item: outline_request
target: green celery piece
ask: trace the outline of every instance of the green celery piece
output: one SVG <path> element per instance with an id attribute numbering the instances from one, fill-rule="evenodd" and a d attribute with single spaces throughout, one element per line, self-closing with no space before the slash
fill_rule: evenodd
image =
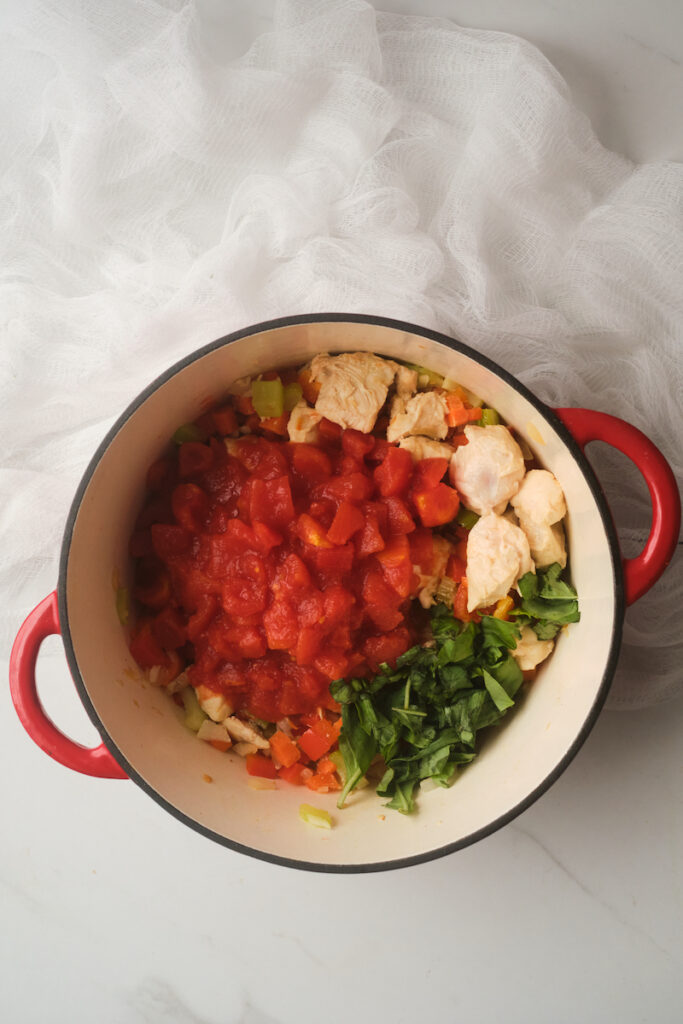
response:
<path id="1" fill-rule="evenodd" d="M 200 705 L 195 690 L 191 685 L 181 691 L 181 696 L 185 711 L 184 725 L 193 732 L 197 732 L 203 723 L 208 717 L 202 709 Z"/>
<path id="2" fill-rule="evenodd" d="M 484 407 L 482 410 L 482 415 L 477 425 L 484 426 L 498 425 L 500 422 L 500 417 L 497 411 L 490 408 Z"/>
<path id="3" fill-rule="evenodd" d="M 194 423 L 188 423 L 180 426 L 175 432 L 172 439 L 175 444 L 180 445 L 189 442 L 203 442 L 205 439 L 205 434 Z"/>
<path id="4" fill-rule="evenodd" d="M 305 803 L 301 803 L 299 810 L 299 815 L 302 820 L 313 826 L 326 829 L 331 829 L 333 824 L 332 817 L 326 810 L 317 808 L 312 805 Z"/>
<path id="5" fill-rule="evenodd" d="M 261 419 L 276 418 L 282 415 L 284 410 L 284 389 L 280 378 L 273 380 L 253 380 L 251 387 L 251 396 L 254 409 Z"/>
<path id="6" fill-rule="evenodd" d="M 444 380 L 443 376 L 433 371 L 418 364 L 406 363 L 405 365 L 410 369 L 417 372 L 418 376 L 418 388 L 421 390 L 442 386 Z M 423 380 L 426 376 L 427 380 Z"/>
<path id="7" fill-rule="evenodd" d="M 455 522 L 464 528 L 469 530 L 477 523 L 480 518 L 478 514 L 462 506 L 461 506 L 455 518 Z"/>
<path id="8" fill-rule="evenodd" d="M 303 394 L 301 385 L 297 383 L 291 383 L 284 386 L 283 397 L 284 411 L 292 411 L 301 399 Z"/>

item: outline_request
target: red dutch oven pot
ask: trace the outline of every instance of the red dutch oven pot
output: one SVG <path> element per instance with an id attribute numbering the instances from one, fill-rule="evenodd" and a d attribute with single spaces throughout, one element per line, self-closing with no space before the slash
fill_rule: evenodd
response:
<path id="1" fill-rule="evenodd" d="M 28 734 L 52 758 L 73 770 L 103 778 L 131 778 L 178 819 L 226 846 L 272 861 L 315 870 L 367 872 L 419 862 L 462 848 L 509 822 L 551 786 L 584 743 L 605 701 L 618 656 L 625 607 L 643 595 L 665 570 L 678 541 L 681 502 L 673 473 L 662 454 L 641 431 L 614 416 L 583 409 L 549 409 L 509 373 L 468 346 L 440 334 L 409 324 L 372 316 L 321 314 L 280 319 L 250 327 L 202 348 L 164 373 L 131 404 L 104 440 L 87 469 L 73 502 L 63 540 L 58 587 L 31 612 L 18 633 L 11 655 L 10 682 L 14 706 Z M 333 796 L 315 798 L 322 807 L 328 802 L 337 826 L 324 834 L 303 824 L 297 814 L 303 791 L 285 785 L 276 792 L 250 790 L 241 759 L 218 752 L 185 730 L 175 704 L 145 681 L 129 655 L 126 634 L 117 617 L 111 579 L 115 570 L 124 582 L 128 571 L 127 542 L 142 498 L 146 468 L 160 454 L 177 425 L 194 418 L 205 401 L 219 398 L 233 379 L 280 366 L 301 364 L 318 352 L 366 350 L 424 365 L 463 384 L 495 408 L 562 484 L 569 509 L 566 524 L 573 582 L 579 593 L 582 620 L 560 634 L 555 650 L 519 706 L 451 789 L 425 793 L 415 816 L 386 813 L 370 788 L 356 793 L 347 809 L 337 813 Z M 594 440 L 605 441 L 630 457 L 645 478 L 652 501 L 652 526 L 642 553 L 623 560 L 607 503 L 583 450 Z M 66 737 L 44 712 L 35 686 L 35 664 L 44 637 L 61 632 L 75 686 L 103 742 L 91 750 Z"/>

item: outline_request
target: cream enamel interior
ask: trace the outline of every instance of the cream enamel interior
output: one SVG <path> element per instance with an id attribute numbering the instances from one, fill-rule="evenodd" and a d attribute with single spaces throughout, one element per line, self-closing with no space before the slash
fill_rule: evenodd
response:
<path id="1" fill-rule="evenodd" d="M 574 458 L 545 417 L 507 382 L 471 358 L 433 340 L 385 326 L 360 323 L 323 322 L 277 327 L 227 344 L 200 357 L 166 381 L 133 412 L 105 451 L 86 489 L 74 525 L 66 573 L 68 621 L 75 659 L 90 700 L 111 739 L 140 777 L 170 805 L 217 835 L 271 856 L 330 865 L 370 864 L 414 857 L 463 840 L 511 812 L 556 769 L 579 734 L 595 703 L 609 656 L 615 619 L 614 580 L 609 541 L 591 489 Z M 206 398 L 218 398 L 233 378 L 279 366 L 303 363 L 315 353 L 363 349 L 420 363 L 461 382 L 502 413 L 561 482 L 568 504 L 567 528 L 573 581 L 579 592 L 582 620 L 561 634 L 555 652 L 515 712 L 488 737 L 480 756 L 449 789 L 425 792 L 413 817 L 386 810 L 370 788 L 355 794 L 345 811 L 337 811 L 333 797 L 318 797 L 307 790 L 279 783 L 276 791 L 251 789 L 241 758 L 222 754 L 198 740 L 183 727 L 179 711 L 164 693 L 144 683 L 131 658 L 115 609 L 112 572 L 127 577 L 127 540 L 141 502 L 147 466 L 161 453 L 176 426 L 192 418 Z M 317 830 L 298 819 L 298 805 L 304 800 L 329 808 L 337 825 L 330 831 Z"/>

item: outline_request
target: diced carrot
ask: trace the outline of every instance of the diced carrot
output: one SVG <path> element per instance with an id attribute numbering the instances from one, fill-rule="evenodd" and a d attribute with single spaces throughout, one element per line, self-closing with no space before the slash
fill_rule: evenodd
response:
<path id="1" fill-rule="evenodd" d="M 283 767 L 290 767 L 300 759 L 300 752 L 296 743 L 284 733 L 278 730 L 270 738 L 269 742 L 273 754 Z"/>
<path id="2" fill-rule="evenodd" d="M 255 411 L 250 393 L 236 397 L 236 402 L 237 410 L 244 415 L 251 415 L 255 413 Z"/>
<path id="3" fill-rule="evenodd" d="M 284 766 L 280 768 L 278 773 L 280 778 L 282 778 L 287 782 L 294 785 L 302 785 L 313 776 L 312 770 L 306 767 L 300 762 L 296 762 L 288 767 Z"/>
<path id="4" fill-rule="evenodd" d="M 298 380 L 302 388 L 303 397 L 309 405 L 314 405 L 318 397 L 321 386 L 320 382 L 312 380 L 310 369 L 304 369 L 299 373 Z"/>
<path id="5" fill-rule="evenodd" d="M 258 753 L 246 755 L 246 769 L 248 774 L 252 776 L 273 779 L 277 778 L 277 770 L 272 760 Z"/>
<path id="6" fill-rule="evenodd" d="M 230 742 L 221 740 L 214 739 L 208 741 L 211 746 L 220 751 L 225 752 L 230 748 L 231 744 Z"/>

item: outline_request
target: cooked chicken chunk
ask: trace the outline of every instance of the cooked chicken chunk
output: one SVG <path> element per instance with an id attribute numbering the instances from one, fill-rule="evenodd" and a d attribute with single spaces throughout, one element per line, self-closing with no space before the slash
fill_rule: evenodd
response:
<path id="1" fill-rule="evenodd" d="M 366 433 L 372 432 L 377 416 L 386 400 L 388 391 L 399 366 L 393 361 L 380 358 L 368 352 L 342 353 L 338 356 L 318 355 L 311 361 L 311 378 L 320 382 L 321 386 L 315 408 L 320 415 L 345 428 L 353 428 Z"/>
<path id="2" fill-rule="evenodd" d="M 530 470 L 524 478 L 517 494 L 512 497 L 511 503 L 518 517 L 520 526 L 528 538 L 533 559 L 538 567 L 544 567 L 558 561 L 563 568 L 567 560 L 564 531 L 560 521 L 566 514 L 566 505 L 562 488 L 553 474 L 545 470 Z"/>
<path id="3" fill-rule="evenodd" d="M 302 399 L 293 407 L 288 422 L 288 435 L 290 441 L 302 443 L 316 443 L 318 439 L 318 425 L 323 416 L 316 409 L 312 408 Z"/>
<path id="4" fill-rule="evenodd" d="M 269 742 L 258 730 L 236 717 L 229 717 L 225 719 L 224 724 L 233 740 L 251 743 L 260 749 L 269 749 Z"/>
<path id="5" fill-rule="evenodd" d="M 430 438 L 419 436 L 409 436 L 399 440 L 399 447 L 407 449 L 411 454 L 415 462 L 428 458 L 445 458 L 450 459 L 453 453 L 453 449 L 449 444 L 437 441 Z"/>
<path id="6" fill-rule="evenodd" d="M 433 535 L 433 574 L 424 574 L 418 566 L 413 567 L 419 578 L 419 590 L 417 596 L 423 608 L 430 608 L 434 603 L 434 596 L 441 580 L 445 574 L 452 548 L 450 543 L 444 538 L 438 535 Z"/>
<path id="7" fill-rule="evenodd" d="M 394 442 L 409 435 L 420 435 L 441 439 L 447 436 L 448 429 L 446 421 L 447 407 L 445 397 L 434 391 L 425 391 L 415 395 L 406 401 L 398 396 L 394 401 L 390 421 L 387 430 L 387 441 Z"/>
<path id="8" fill-rule="evenodd" d="M 525 573 L 534 570 L 534 564 L 531 558 L 528 540 L 522 530 L 501 516 L 489 513 L 478 520 L 469 532 L 467 548 L 468 611 L 487 606 L 507 595 L 509 591 Z"/>
<path id="9" fill-rule="evenodd" d="M 524 626 L 521 631 L 521 637 L 515 649 L 511 652 L 522 671 L 531 670 L 548 657 L 553 650 L 554 640 L 539 640 L 532 628 L 528 626 Z"/>
<path id="10" fill-rule="evenodd" d="M 418 378 L 417 371 L 411 369 L 405 366 L 399 364 L 397 369 L 395 382 L 396 386 L 396 393 L 399 398 L 407 399 L 417 391 Z"/>
<path id="11" fill-rule="evenodd" d="M 484 427 L 469 425 L 464 428 L 468 443 L 458 448 L 451 459 L 450 474 L 451 481 L 461 495 L 464 505 L 481 516 L 485 516 L 492 512 L 501 514 L 512 496 L 516 494 L 525 472 L 524 460 L 521 449 L 505 426 L 499 425 Z"/>

